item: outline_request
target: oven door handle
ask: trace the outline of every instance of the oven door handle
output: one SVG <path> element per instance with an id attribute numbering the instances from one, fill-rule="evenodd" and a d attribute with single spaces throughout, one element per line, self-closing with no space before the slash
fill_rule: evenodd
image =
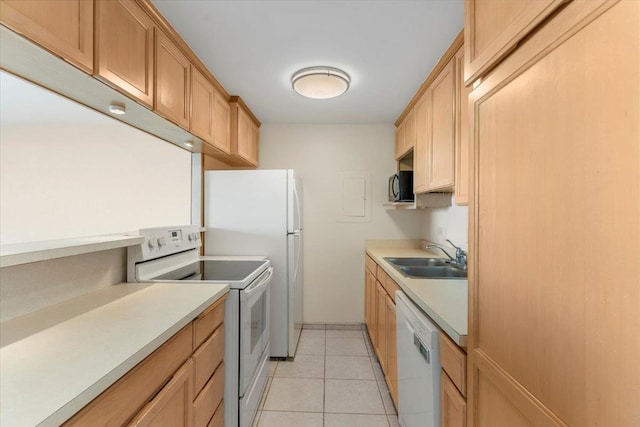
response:
<path id="1" fill-rule="evenodd" d="M 271 280 L 273 273 L 273 267 L 269 267 L 256 281 L 247 288 L 240 293 L 241 301 L 245 301 L 250 299 L 255 294 L 263 291 L 262 288 L 267 286 Z"/>

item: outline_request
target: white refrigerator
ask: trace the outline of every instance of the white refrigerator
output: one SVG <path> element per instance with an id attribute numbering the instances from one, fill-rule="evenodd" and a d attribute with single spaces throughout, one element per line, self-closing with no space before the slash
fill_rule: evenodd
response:
<path id="1" fill-rule="evenodd" d="M 293 170 L 233 170 L 229 171 L 205 171 L 204 197 L 205 255 L 268 255 L 274 269 L 274 275 L 271 282 L 270 327 L 271 357 L 284 358 L 294 357 L 301 331 L 303 318 L 303 266 L 302 257 L 303 243 L 302 220 L 302 187 Z"/>

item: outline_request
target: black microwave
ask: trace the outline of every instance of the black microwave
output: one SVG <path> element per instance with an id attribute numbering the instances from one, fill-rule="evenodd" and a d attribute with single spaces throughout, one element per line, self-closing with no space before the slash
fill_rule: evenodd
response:
<path id="1" fill-rule="evenodd" d="M 400 171 L 389 178 L 388 194 L 390 202 L 414 202 L 413 181 L 413 171 Z"/>

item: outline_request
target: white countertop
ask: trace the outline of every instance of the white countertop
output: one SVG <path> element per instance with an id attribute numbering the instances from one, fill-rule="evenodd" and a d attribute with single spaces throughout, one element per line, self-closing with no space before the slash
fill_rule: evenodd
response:
<path id="1" fill-rule="evenodd" d="M 393 243 L 385 244 L 380 242 L 372 243 L 367 242 L 366 252 L 392 278 L 418 307 L 424 312 L 460 347 L 466 347 L 468 317 L 468 297 L 467 290 L 468 284 L 467 280 L 455 279 L 422 279 L 405 277 L 388 263 L 384 257 L 401 257 L 440 258 L 444 256 L 414 247 L 403 246 L 400 241 L 396 247 Z"/>
<path id="2" fill-rule="evenodd" d="M 32 334 L 0 348 L 0 426 L 13 426 L 58 425 L 73 415 L 187 324 L 211 304 L 227 293 L 229 286 L 222 284 L 165 284 L 123 283 L 106 290 L 97 291 L 95 297 L 104 303 L 98 307 L 91 307 L 91 294 L 50 308 L 42 313 L 33 315 L 27 321 L 5 322 L 0 333 L 6 332 L 18 337 L 22 334 Z M 45 318 L 57 316 L 61 322 L 52 326 Z M 75 310 L 79 314 L 69 318 L 65 313 Z M 39 321 L 43 327 L 36 332 Z"/>

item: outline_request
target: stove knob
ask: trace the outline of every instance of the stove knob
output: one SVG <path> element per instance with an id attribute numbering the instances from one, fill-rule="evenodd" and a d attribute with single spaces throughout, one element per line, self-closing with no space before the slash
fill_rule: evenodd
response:
<path id="1" fill-rule="evenodd" d="M 166 239 L 165 237 L 161 237 L 158 239 L 158 243 L 161 248 L 163 246 L 166 245 Z"/>
<path id="2" fill-rule="evenodd" d="M 188 240 L 191 242 L 193 239 L 193 234 L 191 233 L 189 234 L 188 235 Z"/>
<path id="3" fill-rule="evenodd" d="M 148 239 L 148 246 L 152 249 L 156 247 L 158 243 L 158 239 L 153 237 Z"/>
<path id="4" fill-rule="evenodd" d="M 193 239 L 194 241 L 198 241 L 199 235 L 198 237 L 198 233 L 192 233 Z"/>

